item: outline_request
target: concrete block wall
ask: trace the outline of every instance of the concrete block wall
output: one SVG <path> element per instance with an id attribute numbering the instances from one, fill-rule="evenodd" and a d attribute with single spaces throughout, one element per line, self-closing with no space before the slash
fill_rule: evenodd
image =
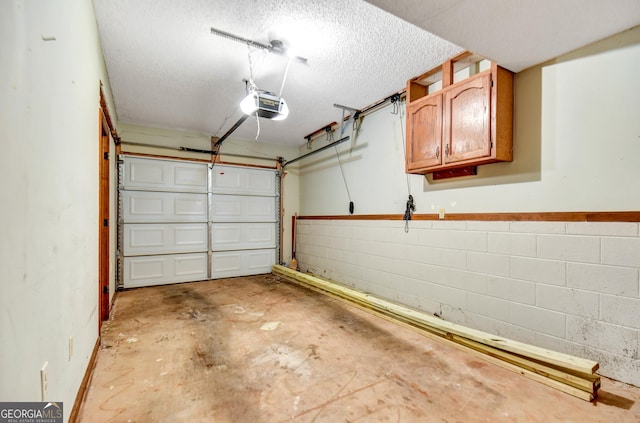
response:
<path id="1" fill-rule="evenodd" d="M 299 219 L 297 226 L 297 243 L 296 256 L 301 270 L 325 277 L 366 292 L 438 315 L 446 320 L 516 340 L 599 361 L 601 375 L 640 386 L 640 231 L 638 223 L 614 222 L 452 221 L 411 221 L 406 233 L 403 221 L 365 220 L 315 220 Z"/>

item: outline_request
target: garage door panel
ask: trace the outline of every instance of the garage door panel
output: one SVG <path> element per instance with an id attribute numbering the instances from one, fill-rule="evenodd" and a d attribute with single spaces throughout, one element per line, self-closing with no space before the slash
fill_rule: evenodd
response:
<path id="1" fill-rule="evenodd" d="M 274 172 L 266 171 L 256 171 L 252 170 L 246 173 L 246 187 L 248 192 L 257 195 L 276 195 L 276 188 L 275 184 L 276 180 Z"/>
<path id="2" fill-rule="evenodd" d="M 237 251 L 215 252 L 212 254 L 211 267 L 211 273 L 213 279 L 218 278 L 253 275 L 257 274 L 270 273 L 272 267 L 275 262 L 275 249 L 266 249 L 264 250 L 249 250 Z"/>
<path id="3" fill-rule="evenodd" d="M 207 253 L 199 255 L 178 255 L 172 257 L 173 261 L 174 275 L 182 280 L 200 280 L 207 279 L 207 259 L 208 261 Z"/>
<path id="4" fill-rule="evenodd" d="M 210 221 L 232 221 L 241 219 L 243 212 L 243 196 L 221 195 L 211 195 L 210 214 Z"/>
<path id="5" fill-rule="evenodd" d="M 275 248 L 276 244 L 276 232 L 274 223 L 214 223 L 211 228 L 211 247 L 213 251 L 252 249 Z"/>
<path id="6" fill-rule="evenodd" d="M 215 167 L 211 177 L 212 181 L 212 192 L 217 193 L 221 193 L 249 195 L 276 196 L 276 173 L 274 170 L 247 168 L 228 166 L 220 167 Z"/>
<path id="7" fill-rule="evenodd" d="M 129 254 L 133 252 L 144 252 L 153 251 L 157 249 L 165 247 L 167 243 L 166 235 L 166 225 L 149 225 L 143 224 L 135 225 L 127 224 L 124 228 L 124 253 Z"/>
<path id="8" fill-rule="evenodd" d="M 207 279 L 207 253 L 199 253 L 195 254 L 183 254 L 150 256 L 124 257 L 124 286 L 125 288 L 202 280 Z"/>
<path id="9" fill-rule="evenodd" d="M 250 273 L 251 274 L 270 273 L 272 267 L 275 263 L 275 249 L 270 249 L 268 250 L 249 250 L 247 256 L 247 266 Z"/>
<path id="10" fill-rule="evenodd" d="M 276 222 L 276 202 L 275 197 L 259 197 L 239 195 L 219 195 L 215 194 L 211 196 L 210 220 L 214 222 L 225 222 L 242 221 L 249 222 L 253 221 L 272 222 Z"/>
<path id="11" fill-rule="evenodd" d="M 133 193 L 129 193 L 129 195 L 125 194 L 125 207 L 129 212 L 129 216 L 142 218 L 152 216 L 163 217 L 167 215 L 167 205 L 163 198 L 159 195 L 150 196 L 136 195 Z"/>
<path id="12" fill-rule="evenodd" d="M 174 240 L 176 248 L 183 248 L 188 249 L 191 251 L 206 251 L 208 248 L 207 239 L 208 225 L 204 223 L 200 224 L 196 224 L 192 225 L 180 224 L 173 225 Z"/>
<path id="13" fill-rule="evenodd" d="M 122 218 L 125 223 L 164 222 L 207 222 L 207 194 L 185 193 L 153 192 L 149 191 L 122 191 L 123 210 L 123 214 Z"/>
<path id="14" fill-rule="evenodd" d="M 127 171 L 128 178 L 125 180 L 129 183 L 124 184 L 128 187 L 136 187 L 163 186 L 167 184 L 163 167 L 162 162 L 144 161 L 130 159 L 125 161 L 128 163 Z"/>
<path id="15" fill-rule="evenodd" d="M 237 168 L 224 166 L 216 169 L 215 165 L 211 175 L 212 183 L 212 192 L 217 193 L 237 193 L 241 191 L 242 185 L 242 173 Z"/>
<path id="16" fill-rule="evenodd" d="M 212 276 L 213 278 L 239 275 L 242 268 L 242 251 L 233 251 L 231 252 L 212 253 Z"/>
<path id="17" fill-rule="evenodd" d="M 196 195 L 187 195 L 183 194 L 181 195 L 176 195 L 173 199 L 173 208 L 176 217 L 184 218 L 184 220 L 207 220 L 207 200 L 206 195 L 194 194 Z"/>
<path id="18" fill-rule="evenodd" d="M 125 256 L 148 254 L 176 253 L 183 252 L 206 252 L 208 249 L 208 242 L 207 237 L 208 229 L 206 223 L 182 224 L 173 224 L 160 223 L 156 224 L 124 224 L 123 239 L 123 252 Z"/>
<path id="19" fill-rule="evenodd" d="M 252 220 L 275 220 L 275 213 L 276 209 L 275 204 L 275 200 L 271 198 L 263 197 L 248 197 L 247 204 L 247 216 Z"/>
<path id="20" fill-rule="evenodd" d="M 203 164 L 183 164 L 173 166 L 173 189 L 178 189 L 182 188 L 199 192 L 207 192 L 208 188 L 207 186 L 208 170 L 207 165 Z"/>
<path id="21" fill-rule="evenodd" d="M 207 184 L 208 180 L 208 165 L 204 163 L 192 163 L 125 156 L 124 161 L 124 176 L 123 185 L 125 189 L 133 189 L 150 190 L 192 192 L 206 193 L 208 188 Z"/>
<path id="22" fill-rule="evenodd" d="M 149 279 L 161 279 L 165 277 L 166 273 L 166 261 L 164 257 L 143 257 L 145 258 L 133 259 L 125 259 L 126 268 L 129 270 L 127 280 L 134 281 L 139 281 Z"/>

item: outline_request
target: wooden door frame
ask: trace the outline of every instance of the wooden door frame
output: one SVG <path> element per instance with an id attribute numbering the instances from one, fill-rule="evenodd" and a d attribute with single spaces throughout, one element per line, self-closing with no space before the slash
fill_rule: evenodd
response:
<path id="1" fill-rule="evenodd" d="M 99 109 L 99 159 L 98 171 L 99 169 L 98 182 L 99 189 L 98 196 L 98 303 L 99 307 L 98 322 L 98 327 L 100 331 L 103 322 L 109 318 L 110 305 L 109 298 L 109 278 L 110 262 L 109 264 L 110 232 L 109 228 L 110 202 L 109 196 L 110 190 L 110 168 L 109 163 L 110 131 L 108 123 L 102 108 Z"/>

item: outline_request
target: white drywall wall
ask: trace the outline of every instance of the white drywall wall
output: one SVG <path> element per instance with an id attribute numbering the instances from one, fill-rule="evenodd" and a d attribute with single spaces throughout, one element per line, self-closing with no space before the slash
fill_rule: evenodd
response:
<path id="1" fill-rule="evenodd" d="M 418 213 L 433 213 L 443 207 L 448 212 L 504 212 L 640 210 L 640 197 L 630 191 L 629 182 L 640 180 L 640 167 L 636 164 L 640 153 L 640 120 L 636 117 L 640 106 L 640 80 L 640 28 L 636 28 L 552 61 L 517 74 L 515 78 L 515 129 L 513 162 L 479 166 L 477 176 L 437 181 L 417 175 L 408 176 Z M 404 173 L 403 135 L 405 130 L 404 119 L 390 113 L 393 108 L 387 107 L 365 117 L 355 138 L 339 146 L 345 177 L 357 213 L 403 213 L 407 195 L 407 178 Z M 301 162 L 301 214 L 347 214 L 348 199 L 334 150 L 330 149 Z M 315 148 L 326 143 L 317 141 Z"/>
<path id="2" fill-rule="evenodd" d="M 0 134 L 3 150 L 0 156 L 0 197 L 3 203 L 0 221 L 0 338 L 0 400 L 5 401 L 40 401 L 40 368 L 47 360 L 49 372 L 49 388 L 44 400 L 64 402 L 65 421 L 69 415 L 98 335 L 97 287 L 98 259 L 98 132 L 99 83 L 107 80 L 91 1 L 60 0 L 53 2 L 35 2 L 24 0 L 0 1 Z M 69 359 L 69 337 L 73 337 L 73 355 Z M 104 87 L 107 98 L 111 99 L 108 84 Z"/>

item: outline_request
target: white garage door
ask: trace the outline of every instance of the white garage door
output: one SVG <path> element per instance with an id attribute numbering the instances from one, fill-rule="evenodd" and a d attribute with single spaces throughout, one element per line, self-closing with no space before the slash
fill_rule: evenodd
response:
<path id="1" fill-rule="evenodd" d="M 277 238 L 277 171 L 237 166 L 214 166 L 203 163 L 126 156 L 122 156 L 119 178 L 119 284 L 125 288 L 267 273 L 276 262 Z"/>
<path id="2" fill-rule="evenodd" d="M 120 169 L 119 245 L 120 269 L 120 282 L 126 288 L 208 279 L 208 164 L 124 156 Z"/>
<path id="3" fill-rule="evenodd" d="M 211 195 L 210 208 L 211 234 L 210 244 L 212 252 L 211 263 L 211 277 L 216 278 L 259 274 L 271 272 L 271 267 L 276 261 L 277 231 L 277 172 L 272 170 L 230 166 L 214 166 L 211 173 Z"/>

